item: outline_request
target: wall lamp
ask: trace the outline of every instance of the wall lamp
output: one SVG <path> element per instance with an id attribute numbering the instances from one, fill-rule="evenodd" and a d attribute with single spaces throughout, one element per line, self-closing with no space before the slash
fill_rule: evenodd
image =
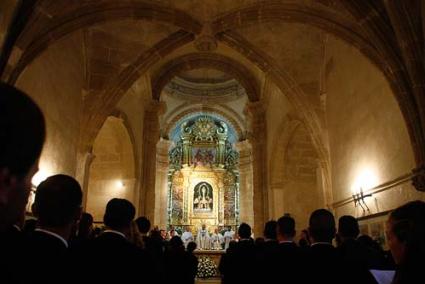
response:
<path id="1" fill-rule="evenodd" d="M 367 194 L 364 194 L 363 190 L 360 186 L 360 191 L 353 194 L 352 197 L 353 198 L 355 207 L 358 205 L 362 208 L 363 212 L 367 212 L 365 208 L 367 208 L 367 211 L 370 212 L 370 210 L 366 203 L 364 199 L 367 197 L 371 197 L 372 195 L 371 193 Z"/>

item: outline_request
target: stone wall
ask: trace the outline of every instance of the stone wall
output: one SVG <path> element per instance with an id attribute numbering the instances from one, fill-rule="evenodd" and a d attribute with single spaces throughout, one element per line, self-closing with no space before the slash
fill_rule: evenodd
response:
<path id="1" fill-rule="evenodd" d="M 39 104 L 45 115 L 47 124 L 47 138 L 40 161 L 40 170 L 47 175 L 57 173 L 63 173 L 71 175 L 75 175 L 77 152 L 77 146 L 80 128 L 80 121 L 82 105 L 82 89 L 84 84 L 83 67 L 82 42 L 82 33 L 76 33 L 66 39 L 58 42 L 52 46 L 31 64 L 20 77 L 17 82 L 17 86 L 26 92 Z"/>
<path id="2" fill-rule="evenodd" d="M 129 200 L 134 203 L 134 197 L 135 175 L 133 147 L 129 136 L 121 118 L 109 117 L 104 124 L 95 141 L 93 148 L 94 159 L 91 165 L 89 177 L 86 211 L 92 214 L 95 221 L 102 221 L 105 208 L 108 201 L 113 198 L 124 198 Z"/>
<path id="3" fill-rule="evenodd" d="M 332 179 L 334 202 L 338 201 L 351 196 L 353 190 L 359 190 L 361 186 L 365 189 L 385 183 L 410 172 L 415 166 L 412 150 L 405 123 L 398 105 L 388 83 L 380 71 L 354 48 L 347 45 L 339 40 L 331 38 L 328 45 L 327 74 L 327 98 L 326 111 L 329 131 L 330 153 L 332 169 Z M 425 195 L 416 191 L 408 184 L 404 184 L 367 199 L 372 214 L 395 208 L 409 200 L 419 198 L 423 199 Z M 337 215 L 345 214 L 362 215 L 363 213 L 351 203 L 336 210 Z"/>

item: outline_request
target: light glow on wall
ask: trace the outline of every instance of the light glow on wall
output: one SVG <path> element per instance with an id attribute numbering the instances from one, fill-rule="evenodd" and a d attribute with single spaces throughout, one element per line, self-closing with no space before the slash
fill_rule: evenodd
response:
<path id="1" fill-rule="evenodd" d="M 121 180 L 117 180 L 116 183 L 117 188 L 124 188 L 125 186 L 124 182 Z"/>
<path id="2" fill-rule="evenodd" d="M 38 172 L 34 175 L 31 181 L 33 186 L 36 187 L 38 187 L 39 184 L 45 180 L 50 176 L 51 176 L 51 173 L 44 169 L 42 169 L 40 168 Z"/>
<path id="3" fill-rule="evenodd" d="M 379 181 L 378 176 L 375 170 L 370 167 L 366 167 L 360 169 L 355 177 L 354 181 L 351 188 L 352 194 L 355 194 L 360 192 L 360 190 L 366 191 L 378 185 Z"/>

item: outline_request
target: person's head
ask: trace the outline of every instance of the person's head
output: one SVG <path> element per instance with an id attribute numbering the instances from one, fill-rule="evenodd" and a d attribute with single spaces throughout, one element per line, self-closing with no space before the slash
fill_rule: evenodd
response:
<path id="1" fill-rule="evenodd" d="M 238 230 L 238 234 L 241 239 L 249 239 L 251 236 L 251 228 L 248 224 L 244 223 L 241 223 Z"/>
<path id="2" fill-rule="evenodd" d="M 190 226 L 186 226 L 185 229 L 186 232 L 191 232 L 191 230 Z"/>
<path id="3" fill-rule="evenodd" d="M 408 203 L 400 207 L 391 212 L 387 224 L 387 231 L 388 245 L 391 251 L 393 257 L 396 264 L 402 265 L 404 264 L 411 265 L 415 262 L 421 262 L 425 257 L 425 202 L 417 200 Z"/>
<path id="4" fill-rule="evenodd" d="M 206 229 L 206 225 L 204 224 L 202 224 L 202 230 L 205 230 Z"/>
<path id="5" fill-rule="evenodd" d="M 69 176 L 61 174 L 57 174 L 48 178 L 37 187 L 33 209 L 34 215 L 38 217 L 38 223 L 41 227 L 50 228 L 60 228 L 75 224 L 81 218 L 82 191 L 78 182 L 73 178 Z"/>
<path id="6" fill-rule="evenodd" d="M 264 233 L 263 233 L 265 238 L 267 239 L 276 240 L 277 238 L 277 222 L 273 220 L 272 220 L 270 221 L 269 221 L 265 224 Z"/>
<path id="7" fill-rule="evenodd" d="M 107 203 L 105 212 L 103 220 L 105 225 L 111 229 L 123 232 L 129 231 L 131 223 L 135 216 L 135 208 L 131 202 L 125 199 L 113 198 Z"/>
<path id="8" fill-rule="evenodd" d="M 359 225 L 357 219 L 352 216 L 348 215 L 347 215 L 340 217 L 338 223 L 338 234 L 342 242 L 347 239 L 356 239 L 360 232 L 359 227 Z"/>
<path id="9" fill-rule="evenodd" d="M 284 241 L 289 240 L 287 241 L 292 241 L 296 233 L 295 228 L 295 221 L 291 216 L 287 215 L 280 217 L 277 222 L 277 239 L 280 241 Z"/>
<path id="10" fill-rule="evenodd" d="M 135 221 L 137 225 L 139 232 L 143 234 L 147 234 L 149 232 L 151 225 L 150 220 L 143 216 L 142 217 L 138 217 Z"/>
<path id="11" fill-rule="evenodd" d="M 196 250 L 197 246 L 196 242 L 191 241 L 191 242 L 188 243 L 187 247 L 187 251 L 191 253 Z"/>
<path id="12" fill-rule="evenodd" d="M 305 229 L 301 231 L 300 235 L 299 244 L 301 247 L 305 247 L 310 245 L 310 239 L 309 235 L 308 230 Z"/>
<path id="13" fill-rule="evenodd" d="M 176 236 L 172 236 L 169 242 L 169 247 L 173 250 L 184 250 L 184 247 L 183 242 L 180 237 Z"/>
<path id="14" fill-rule="evenodd" d="M 31 180 L 33 176 L 38 170 L 38 160 L 40 156 L 45 139 L 46 133 L 44 117 L 39 107 L 24 93 L 11 86 L 0 82 L 0 231 L 6 230 L 20 219 L 24 213 L 31 187 Z"/>
<path id="15" fill-rule="evenodd" d="M 256 238 L 254 242 L 256 246 L 260 246 L 259 247 L 263 245 L 265 243 L 265 239 L 263 237 L 260 237 Z"/>
<path id="16" fill-rule="evenodd" d="M 309 233 L 311 238 L 313 242 L 326 242 L 331 243 L 333 238 L 335 237 L 336 228 L 335 227 L 335 222 L 333 214 L 329 211 L 325 209 L 318 209 L 313 212 L 310 217 L 309 222 Z"/>
<path id="17" fill-rule="evenodd" d="M 167 235 L 167 233 L 163 228 L 162 230 L 161 228 L 160 233 L 161 238 L 165 240 Z"/>
<path id="18" fill-rule="evenodd" d="M 217 227 L 214 229 L 214 233 L 217 234 L 219 233 L 219 231 Z"/>
<path id="19" fill-rule="evenodd" d="M 31 234 L 36 228 L 37 224 L 37 220 L 35 219 L 29 219 L 25 221 L 23 228 L 23 232 L 27 234 Z"/>
<path id="20" fill-rule="evenodd" d="M 81 218 L 79 224 L 78 232 L 78 236 L 83 237 L 88 237 L 91 233 L 93 229 L 93 217 L 90 213 L 84 212 L 81 216 Z"/>

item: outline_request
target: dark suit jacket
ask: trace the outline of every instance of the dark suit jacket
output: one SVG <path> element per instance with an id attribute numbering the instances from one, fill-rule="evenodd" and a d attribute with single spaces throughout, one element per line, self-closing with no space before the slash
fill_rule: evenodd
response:
<path id="1" fill-rule="evenodd" d="M 25 283 L 25 279 L 23 277 L 23 269 L 22 262 L 25 256 L 24 255 L 26 239 L 25 235 L 20 231 L 14 227 L 10 227 L 7 231 L 0 233 L 0 283 Z"/>
<path id="2" fill-rule="evenodd" d="M 34 231 L 30 236 L 26 246 L 25 259 L 27 265 L 25 265 L 25 277 L 28 283 L 69 283 L 67 275 L 72 273 L 72 270 L 69 265 L 69 258 L 67 246 L 62 240 L 45 232 L 39 231 Z"/>
<path id="3" fill-rule="evenodd" d="M 306 251 L 306 255 L 305 262 L 307 268 L 303 277 L 307 279 L 303 281 L 311 283 L 346 283 L 343 281 L 341 282 L 341 269 L 342 267 L 335 247 L 330 244 L 323 244 L 314 244 Z"/>
<path id="4" fill-rule="evenodd" d="M 358 242 L 354 239 L 346 239 L 337 249 L 338 257 L 340 258 L 344 267 L 346 274 L 351 275 L 350 280 L 353 283 L 375 283 L 375 279 L 369 271 L 371 269 L 383 269 L 384 263 L 383 255 L 379 255 L 379 253 L 374 251 L 370 249 Z"/>
<path id="5" fill-rule="evenodd" d="M 220 266 L 220 271 L 222 274 L 223 280 L 226 284 L 233 283 L 250 283 L 255 282 L 257 278 L 259 273 L 259 269 L 256 248 L 252 240 L 242 240 L 237 243 L 234 248 L 227 250 L 223 263 Z"/>
<path id="6" fill-rule="evenodd" d="M 157 276 L 154 264 L 148 253 L 131 243 L 124 237 L 113 232 L 105 232 L 95 239 L 88 241 L 78 248 L 75 248 L 72 254 L 74 261 L 78 263 L 77 273 L 80 279 L 84 279 L 84 282 L 91 283 L 110 283 L 113 281 L 118 281 L 118 283 L 133 283 L 136 278 L 138 283 L 154 283 L 154 277 Z"/>

